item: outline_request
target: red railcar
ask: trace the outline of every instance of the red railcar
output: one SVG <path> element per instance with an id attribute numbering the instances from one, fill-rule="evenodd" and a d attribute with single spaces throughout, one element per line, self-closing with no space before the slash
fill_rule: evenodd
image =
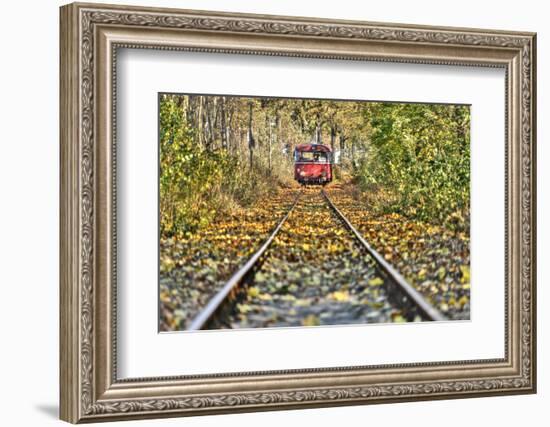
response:
<path id="1" fill-rule="evenodd" d="M 317 184 L 324 185 L 332 181 L 332 173 L 331 150 L 329 147 L 321 144 L 299 144 L 294 151 L 294 178 L 301 184 Z"/>

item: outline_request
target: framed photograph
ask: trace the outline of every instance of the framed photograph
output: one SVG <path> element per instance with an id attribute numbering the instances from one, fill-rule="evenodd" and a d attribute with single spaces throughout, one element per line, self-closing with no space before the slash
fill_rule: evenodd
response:
<path id="1" fill-rule="evenodd" d="M 60 241 L 60 417 L 71 423 L 528 393 L 536 392 L 536 210 L 535 153 L 536 35 L 530 33 L 74 3 L 61 8 L 60 69 L 61 200 Z"/>

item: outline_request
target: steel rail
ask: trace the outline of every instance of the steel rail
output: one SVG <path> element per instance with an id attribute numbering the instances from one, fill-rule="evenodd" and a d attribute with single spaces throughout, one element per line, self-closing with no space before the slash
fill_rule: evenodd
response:
<path id="1" fill-rule="evenodd" d="M 286 221 L 296 206 L 303 191 L 300 190 L 289 210 L 281 220 L 268 238 L 263 244 L 248 260 L 225 284 L 222 289 L 213 296 L 205 307 L 197 315 L 186 330 L 191 331 L 201 330 L 207 325 L 222 306 L 228 296 L 235 290 L 240 287 L 244 279 L 252 270 L 262 256 L 267 250 Z"/>
<path id="2" fill-rule="evenodd" d="M 434 307 L 417 291 L 407 282 L 401 274 L 378 253 L 366 240 L 362 235 L 336 206 L 328 196 L 324 190 L 321 191 L 329 205 L 346 226 L 353 234 L 379 266 L 386 274 L 389 279 L 394 282 L 407 299 L 418 309 L 421 315 L 425 320 L 438 321 L 444 321 L 448 319 Z"/>

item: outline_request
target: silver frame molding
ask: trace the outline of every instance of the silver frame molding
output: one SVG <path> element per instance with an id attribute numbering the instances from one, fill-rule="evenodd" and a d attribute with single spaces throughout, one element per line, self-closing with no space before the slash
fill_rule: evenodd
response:
<path id="1" fill-rule="evenodd" d="M 60 9 L 60 142 L 61 146 L 60 255 L 60 418 L 73 423 L 128 419 L 376 403 L 528 393 L 536 392 L 536 186 L 535 154 L 536 35 L 532 33 L 419 26 L 275 16 L 253 15 L 76 3 Z M 357 60 L 498 67 L 506 70 L 506 176 L 506 224 L 505 228 L 506 254 L 505 358 L 499 359 L 393 365 L 342 367 L 162 378 L 117 379 L 116 358 L 116 131 L 116 57 L 118 48 L 159 49 Z"/>

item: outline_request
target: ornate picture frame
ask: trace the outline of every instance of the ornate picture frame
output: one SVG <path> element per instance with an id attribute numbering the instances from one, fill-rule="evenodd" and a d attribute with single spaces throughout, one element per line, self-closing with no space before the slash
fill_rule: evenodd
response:
<path id="1" fill-rule="evenodd" d="M 60 418 L 70 423 L 267 410 L 529 393 L 536 392 L 536 115 L 536 34 L 530 33 L 329 20 L 76 3 L 61 7 L 60 70 L 61 201 L 60 206 Z M 506 140 L 505 285 L 505 357 L 499 359 L 301 369 L 173 377 L 117 379 L 116 343 L 116 168 L 116 61 L 118 48 L 173 50 L 346 60 L 499 67 L 505 70 Z"/>

